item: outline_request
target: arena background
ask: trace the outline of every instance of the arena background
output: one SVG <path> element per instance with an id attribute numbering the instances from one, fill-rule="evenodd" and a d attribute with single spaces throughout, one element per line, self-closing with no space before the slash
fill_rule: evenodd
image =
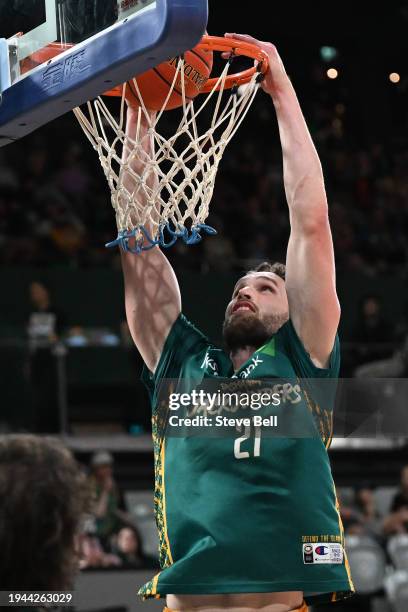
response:
<path id="1" fill-rule="evenodd" d="M 130 339 L 124 316 L 122 280 L 118 254 L 102 246 L 116 233 L 106 182 L 97 159 L 70 113 L 11 146 L 0 149 L 0 371 L 1 395 L 0 426 L 3 434 L 15 431 L 51 432 L 62 436 L 88 470 L 95 451 L 108 450 L 114 459 L 113 474 L 125 508 L 140 531 L 143 560 L 134 567 L 111 567 L 109 560 L 116 544 L 95 541 L 95 525 L 89 527 L 89 547 L 78 584 L 81 595 L 80 609 L 122 608 L 137 609 L 136 588 L 157 563 L 152 507 L 153 463 L 147 396 L 139 380 L 141 360 Z M 407 256 L 408 252 L 408 42 L 408 3 L 286 3 L 269 7 L 263 2 L 210 2 L 209 33 L 222 35 L 225 31 L 247 33 L 276 44 L 296 89 L 324 169 L 336 255 L 341 308 L 342 378 L 373 375 L 404 379 L 408 366 Z M 184 312 L 218 343 L 224 309 L 237 276 L 254 263 L 267 259 L 284 260 L 289 227 L 282 181 L 281 156 L 275 117 L 270 100 L 260 91 L 247 118 L 224 156 L 217 179 L 210 220 L 220 233 L 191 248 L 179 243 L 168 253 L 181 283 Z M 402 511 L 408 507 L 407 447 L 403 420 L 400 435 L 343 436 L 344 429 L 336 430 L 330 455 L 339 495 L 353 573 L 359 595 L 349 602 L 334 605 L 333 610 L 407 611 L 408 580 L 407 521 L 389 514 L 403 474 Z M 56 335 L 50 343 L 38 339 L 38 322 L 32 314 L 44 307 L 56 315 Z M 347 395 L 347 415 L 358 412 L 360 398 Z M 337 78 L 329 78 L 327 70 L 337 69 Z M 395 399 L 405 401 L 398 386 Z M 374 368 L 363 366 L 380 361 Z M 161 606 L 148 603 L 145 608 Z"/>

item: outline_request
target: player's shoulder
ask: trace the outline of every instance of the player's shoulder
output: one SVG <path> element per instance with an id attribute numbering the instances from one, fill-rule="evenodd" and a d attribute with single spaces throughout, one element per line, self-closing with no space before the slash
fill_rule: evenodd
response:
<path id="1" fill-rule="evenodd" d="M 175 360 L 181 363 L 186 356 L 205 352 L 211 346 L 211 342 L 205 334 L 181 312 L 174 322 L 171 328 L 164 344 L 159 363 L 168 356 L 173 361 Z"/>
<path id="2" fill-rule="evenodd" d="M 172 340 L 175 342 L 184 341 L 189 338 L 193 339 L 197 341 L 200 340 L 204 343 L 209 343 L 209 340 L 205 333 L 202 332 L 197 325 L 189 320 L 184 314 L 185 313 L 180 312 L 180 313 L 174 322 L 172 327 L 170 330 L 168 340 Z"/>

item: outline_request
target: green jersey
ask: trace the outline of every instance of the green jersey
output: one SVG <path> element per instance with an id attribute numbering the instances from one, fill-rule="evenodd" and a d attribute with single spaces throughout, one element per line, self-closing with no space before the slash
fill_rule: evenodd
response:
<path id="1" fill-rule="evenodd" d="M 344 547 L 344 534 L 327 452 L 331 440 L 334 397 L 324 406 L 305 397 L 306 410 L 319 435 L 304 437 L 264 437 L 260 445 L 242 435 L 238 440 L 232 437 L 214 438 L 165 436 L 159 422 L 158 402 L 159 388 L 163 379 L 204 381 L 211 378 L 218 381 L 232 378 L 250 380 L 282 378 L 307 379 L 337 378 L 339 370 L 339 343 L 337 337 L 327 370 L 316 368 L 289 320 L 234 373 L 232 362 L 224 351 L 216 347 L 181 314 L 174 324 L 166 341 L 154 376 L 145 369 L 142 376 L 151 394 L 153 415 L 152 419 L 155 460 L 155 510 L 159 534 L 161 571 L 138 592 L 145 597 L 161 597 L 167 594 L 193 594 L 303 591 L 306 602 L 336 601 L 352 594 L 354 590 Z"/>

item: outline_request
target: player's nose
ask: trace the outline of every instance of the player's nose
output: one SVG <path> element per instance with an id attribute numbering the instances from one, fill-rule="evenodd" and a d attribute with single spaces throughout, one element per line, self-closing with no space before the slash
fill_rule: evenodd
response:
<path id="1" fill-rule="evenodd" d="M 243 300 L 243 299 L 250 300 L 252 299 L 252 292 L 250 287 L 249 286 L 245 286 L 240 288 L 237 295 L 237 298 Z"/>

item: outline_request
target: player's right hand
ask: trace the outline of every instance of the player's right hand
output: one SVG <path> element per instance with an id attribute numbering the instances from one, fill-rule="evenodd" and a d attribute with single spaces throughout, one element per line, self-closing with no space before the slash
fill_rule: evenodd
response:
<path id="1" fill-rule="evenodd" d="M 265 52 L 268 58 L 269 67 L 261 84 L 263 90 L 273 96 L 284 90 L 290 85 L 290 80 L 287 74 L 283 63 L 276 48 L 272 43 L 258 40 L 251 36 L 244 34 L 226 33 L 224 37 L 244 42 L 250 43 L 255 45 Z"/>

